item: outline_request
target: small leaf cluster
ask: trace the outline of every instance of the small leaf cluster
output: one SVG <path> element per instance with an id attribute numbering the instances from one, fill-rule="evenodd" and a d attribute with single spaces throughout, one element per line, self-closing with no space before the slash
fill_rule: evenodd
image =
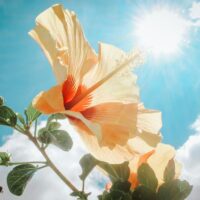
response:
<path id="1" fill-rule="evenodd" d="M 0 165 L 5 166 L 7 166 L 9 163 L 10 159 L 10 155 L 8 153 L 4 152 L 0 152 Z"/>
<path id="2" fill-rule="evenodd" d="M 58 129 L 61 127 L 60 123 L 56 120 L 58 119 L 62 119 L 63 115 L 61 114 L 55 114 L 51 116 L 50 116 L 45 127 L 40 129 L 38 132 L 38 140 L 43 144 L 47 146 L 50 144 L 52 144 L 64 151 L 68 151 L 72 148 L 73 142 L 70 136 L 67 131 Z"/>
<path id="3" fill-rule="evenodd" d="M 39 130 L 36 134 L 37 139 L 43 144 L 47 145 L 51 143 L 63 150 L 66 151 L 70 150 L 72 146 L 72 140 L 68 133 L 67 132 L 63 130 L 59 130 L 60 126 L 60 124 L 56 121 L 54 120 L 61 119 L 61 115 L 53 115 L 51 116 L 50 116 L 45 127 Z M 24 163 L 26 164 L 22 164 L 18 165 L 11 170 L 7 177 L 7 184 L 9 189 L 11 193 L 18 196 L 22 195 L 28 183 L 36 172 L 37 171 L 45 167 L 45 165 L 41 166 L 35 165 L 28 163 Z M 40 115 L 33 107 L 29 107 L 25 112 L 27 116 L 27 123 L 26 121 L 21 119 L 21 122 L 29 125 L 33 123 Z M 7 154 L 3 152 L 1 153 L 0 154 L 0 165 L 2 162 L 5 166 L 9 160 L 8 154 Z"/>
<path id="4" fill-rule="evenodd" d="M 19 132 L 30 137 L 39 145 L 41 144 L 40 148 L 44 150 L 50 143 L 56 146 L 65 151 L 69 151 L 72 147 L 72 140 L 68 133 L 64 130 L 60 130 L 60 123 L 56 120 L 67 118 L 61 114 L 54 114 L 49 117 L 45 127 L 37 131 L 37 120 L 41 114 L 41 113 L 34 108 L 31 103 L 25 110 L 23 115 L 15 112 L 12 109 L 5 105 L 4 100 L 1 96 L 0 99 L 0 125 L 7 126 L 17 130 Z M 22 195 L 28 183 L 31 179 L 35 173 L 37 171 L 47 166 L 49 164 L 46 162 L 31 162 L 23 162 L 15 163 L 11 162 L 11 159 L 9 154 L 5 152 L 0 152 L 0 166 L 11 166 L 16 165 L 9 173 L 7 177 L 7 184 L 9 189 L 11 193 L 18 196 Z M 30 129 L 35 121 L 35 128 L 34 135 L 31 134 Z M 84 199 L 84 194 L 80 192 L 81 199 Z"/>
<path id="5" fill-rule="evenodd" d="M 42 114 L 39 111 L 34 108 L 33 109 L 32 103 L 25 109 L 24 113 L 25 117 L 22 117 L 24 116 L 18 113 L 16 113 L 17 117 L 17 119 L 18 119 L 20 123 L 19 126 L 23 125 L 21 126 L 23 126 L 23 130 L 29 129 L 34 121 L 38 119 L 38 117 Z"/>
<path id="6" fill-rule="evenodd" d="M 123 182 L 120 180 L 113 182 L 112 186 L 109 191 L 104 191 L 102 195 L 99 196 L 99 200 L 183 200 L 187 198 L 190 193 L 192 189 L 192 187 L 188 182 L 184 180 L 180 180 L 175 178 L 175 165 L 173 160 L 170 160 L 166 168 L 163 176 L 164 180 L 164 183 L 159 186 L 158 181 L 154 172 L 152 168 L 146 163 L 142 164 L 139 168 L 137 172 L 137 176 L 139 183 L 139 184 L 135 189 L 131 189 L 131 185 L 128 181 L 123 181 Z"/>
<path id="7" fill-rule="evenodd" d="M 1 96 L 0 98 L 0 125 L 8 126 L 11 127 L 15 127 L 15 126 L 17 122 L 17 117 L 15 113 L 12 109 L 7 106 L 4 105 L 4 100 Z"/>
<path id="8" fill-rule="evenodd" d="M 20 132 L 22 132 L 24 131 L 31 126 L 31 124 L 42 114 L 31 106 L 33 105 L 31 104 L 29 105 L 27 109 L 25 109 L 24 113 L 25 117 L 24 117 L 20 114 L 13 111 L 14 110 L 7 106 L 6 107 L 3 97 L 0 97 L 0 125 L 7 126 L 8 126 L 17 130 Z"/>

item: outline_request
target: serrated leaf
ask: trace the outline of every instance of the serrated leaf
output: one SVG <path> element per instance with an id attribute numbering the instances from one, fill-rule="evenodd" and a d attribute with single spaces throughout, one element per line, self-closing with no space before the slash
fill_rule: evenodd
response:
<path id="1" fill-rule="evenodd" d="M 14 114 L 13 110 L 6 106 L 0 106 L 0 125 L 4 125 L 14 127 L 16 125 L 17 121 L 17 117 L 15 113 Z"/>
<path id="2" fill-rule="evenodd" d="M 0 165 L 5 165 L 6 166 L 10 160 L 10 155 L 8 153 L 4 152 L 0 152 Z"/>
<path id="3" fill-rule="evenodd" d="M 134 191 L 132 194 L 132 200 L 156 200 L 156 193 L 154 192 L 150 189 L 144 186 L 138 186 Z M 172 199 L 167 199 L 170 200 Z"/>
<path id="4" fill-rule="evenodd" d="M 51 140 L 50 142 L 58 147 L 64 151 L 68 151 L 72 148 L 73 142 L 70 136 L 66 131 L 62 130 L 52 130 L 54 131 L 50 131 L 50 136 Z"/>
<path id="5" fill-rule="evenodd" d="M 9 187 L 10 192 L 18 196 L 22 195 L 27 184 L 30 180 L 34 174 L 37 170 L 38 168 L 31 164 L 24 164 L 13 168 L 13 170 L 8 174 L 7 179 L 8 189 Z"/>
<path id="6" fill-rule="evenodd" d="M 128 166 L 129 162 L 125 162 L 121 164 L 111 164 L 104 162 L 98 160 L 94 158 L 91 154 L 87 154 L 82 157 L 80 161 L 80 164 L 82 168 L 82 173 L 79 177 L 83 180 L 85 180 L 88 175 L 93 169 L 94 167 L 98 165 L 101 168 L 108 174 L 112 181 L 113 182 L 119 181 L 124 181 L 128 180 L 130 174 L 130 170 Z"/>
<path id="7" fill-rule="evenodd" d="M 167 167 L 165 168 L 164 175 L 164 181 L 167 182 L 172 181 L 175 177 L 175 164 L 174 159 L 170 159 L 172 160 L 169 160 Z"/>
<path id="8" fill-rule="evenodd" d="M 158 190 L 157 197 L 158 200 L 183 200 L 191 193 L 192 189 L 192 186 L 186 181 L 182 181 L 177 179 L 169 182 L 167 182 L 165 183 L 160 186 Z"/>
<path id="9" fill-rule="evenodd" d="M 146 163 L 142 164 L 139 168 L 137 173 L 138 175 L 138 179 L 141 185 L 142 185 L 152 190 L 152 191 L 156 191 L 158 185 L 158 181 L 152 168 Z"/>
<path id="10" fill-rule="evenodd" d="M 25 114 L 28 120 L 28 124 L 31 125 L 32 123 L 33 122 L 42 114 L 32 106 L 32 102 L 25 111 Z"/>
<path id="11" fill-rule="evenodd" d="M 51 131 L 59 129 L 61 125 L 60 124 L 59 122 L 49 122 L 47 125 L 47 129 Z"/>

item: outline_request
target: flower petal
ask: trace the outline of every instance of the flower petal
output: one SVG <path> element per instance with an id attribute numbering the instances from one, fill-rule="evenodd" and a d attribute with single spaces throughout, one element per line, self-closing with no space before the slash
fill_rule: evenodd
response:
<path id="1" fill-rule="evenodd" d="M 147 163 L 149 164 L 154 171 L 158 180 L 159 184 L 159 185 L 163 183 L 164 179 L 164 177 L 163 179 L 165 169 L 169 161 L 175 157 L 175 150 L 172 146 L 164 144 L 159 144 L 156 149 L 154 154 L 149 158 Z M 176 168 L 176 178 L 178 178 L 179 173 L 180 175 L 180 170 L 181 168 L 179 164 L 177 162 L 175 166 Z"/>
<path id="2" fill-rule="evenodd" d="M 133 73 L 130 66 L 134 67 L 139 64 L 141 60 L 141 56 L 140 52 L 135 52 L 130 55 L 127 54 L 121 50 L 111 45 L 107 44 L 100 43 L 99 49 L 99 63 L 87 73 L 83 80 L 83 84 L 88 88 L 92 88 L 91 95 L 94 96 L 90 106 L 95 106 L 102 103 L 111 102 L 137 103 L 139 100 L 139 90 L 136 84 L 137 77 Z"/>
<path id="3" fill-rule="evenodd" d="M 72 123 L 77 127 L 81 137 L 92 154 L 98 159 L 102 159 L 103 161 L 110 162 L 119 163 L 123 161 L 132 159 L 134 155 L 138 154 L 140 155 L 148 152 L 155 148 L 157 144 L 161 140 L 160 134 L 151 133 L 145 132 L 140 133 L 137 129 L 137 120 L 138 104 L 108 103 L 106 104 L 102 104 L 86 110 L 81 113 L 78 113 L 70 111 L 65 111 L 65 113 L 69 118 Z M 110 157 L 112 153 L 113 160 L 111 162 L 107 157 L 103 156 L 106 151 Z M 151 112 L 148 113 L 151 115 Z M 116 160 L 119 159 L 119 161 Z"/>
<path id="4" fill-rule="evenodd" d="M 46 114 L 50 114 L 62 112 L 65 110 L 63 102 L 62 90 L 62 86 L 58 85 L 58 86 L 53 87 L 49 90 L 48 91 L 44 91 L 40 93 L 34 98 L 33 103 L 32 103 L 35 108 L 41 112 Z"/>
<path id="5" fill-rule="evenodd" d="M 138 129 L 140 129 L 142 133 L 143 131 L 146 132 L 151 133 L 158 134 L 162 126 L 162 118 L 161 113 L 160 111 L 145 109 L 143 104 L 141 102 L 138 106 L 138 114 L 137 121 Z"/>
<path id="6" fill-rule="evenodd" d="M 97 138 L 93 133 L 90 128 L 86 125 L 80 120 L 75 118 L 69 118 L 70 123 L 76 128 L 81 138 L 89 151 L 93 156 L 99 160 L 113 164 L 121 163 L 128 160 L 132 159 L 134 157 L 134 153 L 130 152 L 129 151 L 126 147 L 121 146 L 117 145 L 112 149 L 109 148 L 104 146 L 100 146 Z"/>
<path id="7" fill-rule="evenodd" d="M 106 103 L 95 106 L 87 109 L 82 112 L 83 116 L 89 120 L 100 125 L 101 129 L 101 135 L 102 140 L 99 141 L 101 145 L 106 146 L 113 148 L 116 144 L 121 145 L 125 145 L 129 139 L 128 144 L 131 150 L 133 150 L 139 153 L 144 153 L 151 150 L 153 146 L 154 147 L 160 142 L 161 138 L 159 132 L 161 125 L 161 116 L 160 112 L 147 110 L 143 108 L 140 104 L 128 104 L 120 103 L 114 102 L 116 103 Z M 141 146 L 137 144 L 141 144 L 140 141 L 144 144 Z M 143 149 L 143 152 L 140 151 Z"/>
<path id="8" fill-rule="evenodd" d="M 57 79 L 58 83 L 62 83 L 66 79 L 67 75 L 73 75 L 78 83 L 93 65 L 97 62 L 97 58 L 95 53 L 89 45 L 85 38 L 80 25 L 74 13 L 63 9 L 62 5 L 55 5 L 48 9 L 39 15 L 36 19 L 36 25 L 35 29 L 31 30 L 29 34 L 37 41 L 43 50 L 50 62 L 52 66 Z"/>
<path id="9" fill-rule="evenodd" d="M 104 146 L 108 146 L 109 148 L 113 148 L 116 144 L 120 145 L 124 145 L 126 144 L 128 139 L 134 135 L 137 131 L 136 125 L 137 109 L 137 104 L 127 104 L 119 103 L 115 102 L 117 103 L 108 103 L 100 104 L 96 106 L 89 108 L 82 112 L 83 116 L 87 119 L 94 123 L 98 124 L 101 128 L 101 141 L 99 141 L 100 145 Z"/>

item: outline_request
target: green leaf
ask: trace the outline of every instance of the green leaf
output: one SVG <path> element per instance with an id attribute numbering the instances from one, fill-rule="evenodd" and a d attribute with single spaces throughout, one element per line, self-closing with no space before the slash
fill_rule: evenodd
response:
<path id="1" fill-rule="evenodd" d="M 0 97 L 0 106 L 3 106 L 4 104 L 4 99 L 1 95 Z"/>
<path id="2" fill-rule="evenodd" d="M 48 132 L 48 129 L 44 128 L 41 128 L 38 132 L 38 140 L 43 143 L 46 144 L 47 144 L 51 143 L 51 139 L 50 134 L 51 134 L 49 130 Z"/>
<path id="3" fill-rule="evenodd" d="M 142 185 L 152 190 L 152 191 L 156 191 L 158 185 L 158 181 L 153 170 L 152 169 L 147 163 L 142 164 L 139 168 L 137 173 L 138 175 L 138 179 L 141 185 Z"/>
<path id="4" fill-rule="evenodd" d="M 26 124 L 24 119 L 22 115 L 18 113 L 16 113 L 17 117 L 22 124 L 25 125 Z"/>
<path id="5" fill-rule="evenodd" d="M 165 183 L 160 186 L 158 190 L 157 197 L 158 200 L 183 200 L 188 197 L 192 190 L 192 186 L 186 181 L 182 181 L 177 179 Z"/>
<path id="6" fill-rule="evenodd" d="M 61 123 L 55 122 L 51 122 L 47 124 L 47 129 L 51 131 L 59 129 L 61 125 L 59 124 Z"/>
<path id="7" fill-rule="evenodd" d="M 97 164 L 98 162 L 91 154 L 87 154 L 85 155 L 81 158 L 79 162 L 81 166 L 82 170 L 82 174 L 80 175 L 80 179 L 84 181 L 89 174 L 94 168 Z"/>
<path id="8" fill-rule="evenodd" d="M 100 167 L 109 174 L 109 176 L 112 182 L 115 182 L 121 180 L 119 181 L 124 181 L 128 180 L 130 174 L 129 163 L 128 161 L 121 164 L 111 164 L 104 162 L 99 161 L 98 164 L 99 168 Z"/>
<path id="9" fill-rule="evenodd" d="M 7 166 L 9 161 L 10 161 L 10 155 L 8 153 L 4 152 L 0 152 L 0 165 L 2 165 Z"/>
<path id="10" fill-rule="evenodd" d="M 70 136 L 67 131 L 57 129 L 60 128 L 60 123 L 56 122 L 52 122 L 51 120 L 48 120 L 46 127 L 43 128 L 38 131 L 38 140 L 41 142 L 45 144 L 50 144 L 50 143 L 55 145 L 61 149 L 65 151 L 69 151 L 72 148 L 73 142 Z M 53 117 L 52 120 L 54 119 Z"/>
<path id="11" fill-rule="evenodd" d="M 130 190 L 131 185 L 130 182 L 126 181 L 117 181 L 114 183 L 113 184 L 110 190 L 113 191 L 113 190 L 117 190 L 121 191 L 125 193 L 128 193 Z"/>
<path id="12" fill-rule="evenodd" d="M 78 197 L 78 200 L 87 200 L 89 195 L 92 193 L 85 193 L 81 191 L 77 191 L 79 192 L 73 192 L 72 191 L 71 196 Z"/>
<path id="13" fill-rule="evenodd" d="M 127 181 L 119 181 L 121 180 L 114 182 L 110 190 L 109 194 L 106 194 L 105 192 L 105 197 L 103 194 L 102 199 L 121 200 L 131 200 L 131 193 L 130 188 L 131 184 Z"/>
<path id="14" fill-rule="evenodd" d="M 103 194 L 98 196 L 98 200 L 112 200 L 112 198 L 109 192 L 105 191 L 104 190 Z"/>
<path id="15" fill-rule="evenodd" d="M 32 106 L 32 102 L 25 111 L 25 114 L 27 118 L 29 126 L 30 124 L 31 126 L 32 122 L 33 122 L 42 114 Z"/>
<path id="16" fill-rule="evenodd" d="M 16 167 L 8 174 L 7 179 L 8 189 L 9 187 L 10 192 L 18 196 L 22 195 L 27 184 L 30 180 L 34 174 L 37 170 L 38 168 L 31 164 L 24 164 Z"/>
<path id="17" fill-rule="evenodd" d="M 131 196 L 130 193 L 125 193 L 122 191 L 118 190 L 114 190 L 110 192 L 110 198 L 111 196 L 110 200 L 131 200 Z"/>
<path id="18" fill-rule="evenodd" d="M 170 159 L 166 168 L 165 167 L 164 176 L 164 181 L 167 182 L 172 181 L 175 177 L 175 163 L 173 159 L 171 159 L 171 161 Z"/>
<path id="19" fill-rule="evenodd" d="M 70 136 L 66 131 L 62 130 L 52 130 L 54 131 L 50 131 L 50 139 L 51 143 L 55 145 L 64 151 L 68 151 L 72 148 L 73 142 Z"/>
<path id="20" fill-rule="evenodd" d="M 88 175 L 93 169 L 94 167 L 98 165 L 101 168 L 109 175 L 113 183 L 114 182 L 121 180 L 119 181 L 124 181 L 128 180 L 130 174 L 130 170 L 128 166 L 129 162 L 125 162 L 121 164 L 111 164 L 104 162 L 98 160 L 94 158 L 91 154 L 87 154 L 82 157 L 80 161 L 80 164 L 82 168 L 82 173 L 79 177 L 83 180 L 85 180 Z"/>
<path id="21" fill-rule="evenodd" d="M 103 192 L 103 194 L 98 196 L 98 199 L 101 200 L 132 200 L 130 188 L 129 189 L 130 185 L 128 182 L 116 182 L 115 185 L 114 184 L 110 190 L 110 192 L 106 191 Z"/>
<path id="22" fill-rule="evenodd" d="M 154 192 L 150 189 L 142 185 L 143 186 L 138 186 L 134 191 L 132 194 L 132 200 L 156 200 L 156 193 Z M 167 199 L 170 200 L 172 199 Z"/>
<path id="23" fill-rule="evenodd" d="M 58 113 L 56 114 L 54 114 L 50 115 L 48 119 L 48 123 L 54 120 L 59 120 L 59 119 L 63 120 L 61 119 L 66 119 L 66 116 L 64 114 Z"/>
<path id="24" fill-rule="evenodd" d="M 13 110 L 6 106 L 0 106 L 0 125 L 4 125 L 14 127 L 16 125 L 17 121 L 17 117 L 15 113 L 14 114 Z"/>

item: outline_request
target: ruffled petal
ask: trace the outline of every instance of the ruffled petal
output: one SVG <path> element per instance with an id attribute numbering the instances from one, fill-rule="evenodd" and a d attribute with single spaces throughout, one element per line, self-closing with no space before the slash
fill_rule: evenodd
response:
<path id="1" fill-rule="evenodd" d="M 65 110 L 63 102 L 62 90 L 62 86 L 58 85 L 58 86 L 53 87 L 49 90 L 48 91 L 44 91 L 38 94 L 34 99 L 32 103 L 35 108 L 41 112 L 45 114 L 50 114 L 62 112 Z"/>
<path id="2" fill-rule="evenodd" d="M 78 84 L 83 77 L 97 61 L 97 56 L 88 43 L 85 39 L 82 29 L 74 13 L 70 11 L 66 10 L 60 5 L 54 5 L 54 6 L 41 13 L 36 19 L 36 25 L 35 29 L 31 30 L 29 33 L 40 45 L 51 64 L 54 72 L 56 76 L 58 83 L 62 83 L 66 78 L 68 74 L 74 76 Z"/>

